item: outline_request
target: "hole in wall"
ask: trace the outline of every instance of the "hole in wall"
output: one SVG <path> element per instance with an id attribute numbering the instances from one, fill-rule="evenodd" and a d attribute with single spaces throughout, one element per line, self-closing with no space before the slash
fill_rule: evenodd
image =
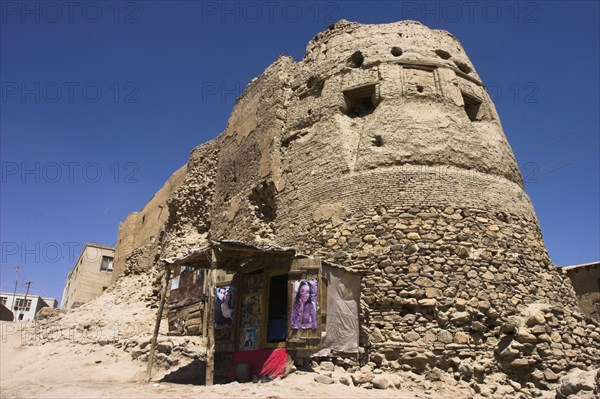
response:
<path id="1" fill-rule="evenodd" d="M 372 84 L 349 90 L 343 92 L 346 105 L 346 109 L 344 113 L 348 116 L 353 117 L 362 117 L 372 113 L 375 109 L 377 105 L 376 102 L 376 85 Z"/>
<path id="2" fill-rule="evenodd" d="M 424 87 L 420 85 L 417 85 L 417 90 L 419 93 L 423 93 L 424 89 Z"/>
<path id="3" fill-rule="evenodd" d="M 356 52 L 352 54 L 348 60 L 348 66 L 355 68 L 361 67 L 364 61 L 364 57 L 362 53 L 363 52 L 357 51 Z"/>
<path id="4" fill-rule="evenodd" d="M 441 58 L 445 60 L 448 60 L 451 56 L 448 52 L 440 49 L 436 50 L 435 49 L 435 53 Z"/>
<path id="5" fill-rule="evenodd" d="M 455 60 L 454 62 L 456 66 L 457 66 L 459 70 L 466 74 L 468 74 L 472 71 L 471 67 L 470 67 L 465 63 L 458 61 Z"/>
<path id="6" fill-rule="evenodd" d="M 255 208 L 254 212 L 257 218 L 266 223 L 274 221 L 276 217 L 276 190 L 273 182 L 264 182 L 254 187 L 249 197 L 249 201 Z"/>
<path id="7" fill-rule="evenodd" d="M 391 53 L 394 57 L 398 57 L 402 55 L 403 53 L 402 49 L 399 47 L 392 47 L 391 52 Z"/>
<path id="8" fill-rule="evenodd" d="M 378 147 L 382 147 L 384 143 L 381 135 L 375 135 L 371 140 L 373 146 Z"/>
<path id="9" fill-rule="evenodd" d="M 308 131 L 301 131 L 295 133 L 283 140 L 282 141 L 281 146 L 284 148 L 288 148 L 292 142 L 301 138 L 308 134 Z"/>
<path id="10" fill-rule="evenodd" d="M 310 109 L 307 111 L 308 115 L 312 115 L 312 110 Z"/>
<path id="11" fill-rule="evenodd" d="M 481 101 L 465 93 L 461 93 L 463 98 L 464 105 L 464 109 L 467 115 L 472 122 L 479 120 L 479 113 L 481 106 Z"/>
<path id="12" fill-rule="evenodd" d="M 300 98 L 302 99 L 310 95 L 313 96 L 319 97 L 321 94 L 324 86 L 325 80 L 316 76 L 311 76 L 306 82 L 306 90 L 300 94 Z"/>

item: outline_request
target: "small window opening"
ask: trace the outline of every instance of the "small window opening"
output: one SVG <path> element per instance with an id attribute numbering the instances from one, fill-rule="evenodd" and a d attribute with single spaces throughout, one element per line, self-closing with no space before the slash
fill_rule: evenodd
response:
<path id="1" fill-rule="evenodd" d="M 348 61 L 348 66 L 352 67 L 353 68 L 358 68 L 362 66 L 364 59 L 362 52 L 358 51 L 357 51 L 351 55 Z"/>
<path id="2" fill-rule="evenodd" d="M 310 109 L 307 111 L 308 115 L 312 115 L 312 110 Z"/>
<path id="3" fill-rule="evenodd" d="M 391 52 L 392 55 L 396 57 L 398 57 L 402 55 L 403 53 L 402 49 L 399 47 L 392 47 Z"/>
<path id="4" fill-rule="evenodd" d="M 464 93 L 462 93 L 463 100 L 464 104 L 464 109 L 471 122 L 478 120 L 478 116 L 481 104 L 481 101 Z"/>
<path id="5" fill-rule="evenodd" d="M 378 147 L 382 147 L 383 145 L 383 138 L 379 135 L 375 135 L 372 139 L 371 141 L 373 146 Z"/>
<path id="6" fill-rule="evenodd" d="M 419 93 L 423 93 L 424 89 L 424 87 L 420 85 L 417 85 L 417 90 Z"/>
<path id="7" fill-rule="evenodd" d="M 458 61 L 455 60 L 454 62 L 456 66 L 457 66 L 459 70 L 466 74 L 469 74 L 472 70 L 468 65 L 462 62 Z"/>
<path id="8" fill-rule="evenodd" d="M 376 107 L 375 97 L 376 91 L 376 85 L 369 85 L 346 91 L 343 92 L 346 105 L 346 110 L 345 114 L 351 117 L 362 117 L 372 113 Z"/>
<path id="9" fill-rule="evenodd" d="M 435 53 L 441 58 L 445 60 L 447 60 L 452 56 L 447 52 L 443 50 L 439 49 L 434 51 L 436 52 Z"/>

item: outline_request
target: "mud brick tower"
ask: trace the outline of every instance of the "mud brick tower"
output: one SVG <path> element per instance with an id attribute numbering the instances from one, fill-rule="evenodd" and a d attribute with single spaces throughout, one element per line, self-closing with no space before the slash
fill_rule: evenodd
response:
<path id="1" fill-rule="evenodd" d="M 330 261 L 362 272 L 360 360 L 384 369 L 411 369 L 420 373 L 435 366 L 471 379 L 499 371 L 518 381 L 544 386 L 572 367 L 598 367 L 600 340 L 598 325 L 578 312 L 573 289 L 565 275 L 550 262 L 532 204 L 524 190 L 523 180 L 493 104 L 482 81 L 458 40 L 446 31 L 432 30 L 417 22 L 405 21 L 382 25 L 365 25 L 341 20 L 311 40 L 301 61 L 282 56 L 251 82 L 236 104 L 224 133 L 192 151 L 184 181 L 168 200 L 169 218 L 152 244 L 141 249 L 160 257 L 179 255 L 210 240 L 228 239 L 290 246 L 307 255 L 318 255 Z M 140 258 L 139 250 L 130 261 Z"/>

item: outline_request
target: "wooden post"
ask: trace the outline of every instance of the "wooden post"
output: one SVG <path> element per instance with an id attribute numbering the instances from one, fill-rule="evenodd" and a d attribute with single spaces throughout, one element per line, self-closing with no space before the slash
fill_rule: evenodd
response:
<path id="1" fill-rule="evenodd" d="M 150 348 L 147 367 L 145 382 L 149 383 L 151 379 L 152 369 L 154 358 L 154 354 L 157 342 L 158 332 L 159 334 L 160 325 L 168 288 L 171 273 L 171 269 L 170 265 L 166 264 L 165 277 L 165 281 L 161 295 L 159 306 Z"/>
<path id="2" fill-rule="evenodd" d="M 206 380 L 205 382 L 206 386 L 213 385 L 214 373 L 215 336 L 215 314 L 214 310 L 215 306 L 216 266 L 217 263 L 214 248 L 211 251 L 211 269 L 209 270 L 210 278 L 208 286 L 208 307 L 207 311 L 208 317 L 207 351 L 206 362 Z"/>
<path id="3" fill-rule="evenodd" d="M 203 288 L 204 300 L 202 312 L 202 336 L 206 341 L 208 332 L 208 322 L 209 314 L 212 310 L 209 305 L 209 295 L 210 295 L 208 286 L 209 284 L 209 270 L 203 270 L 204 275 L 203 284 Z"/>

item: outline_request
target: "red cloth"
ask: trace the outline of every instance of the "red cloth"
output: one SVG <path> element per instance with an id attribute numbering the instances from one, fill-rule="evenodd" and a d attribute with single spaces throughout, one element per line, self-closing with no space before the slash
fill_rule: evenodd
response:
<path id="1" fill-rule="evenodd" d="M 247 363 L 250 367 L 250 379 L 253 375 L 260 377 L 267 375 L 273 378 L 284 374 L 285 367 L 287 360 L 287 352 L 285 348 L 280 348 L 276 349 L 261 350 L 247 351 L 242 351 L 234 352 L 232 365 L 226 376 L 231 380 L 235 380 L 236 376 L 235 372 L 237 364 Z"/>

